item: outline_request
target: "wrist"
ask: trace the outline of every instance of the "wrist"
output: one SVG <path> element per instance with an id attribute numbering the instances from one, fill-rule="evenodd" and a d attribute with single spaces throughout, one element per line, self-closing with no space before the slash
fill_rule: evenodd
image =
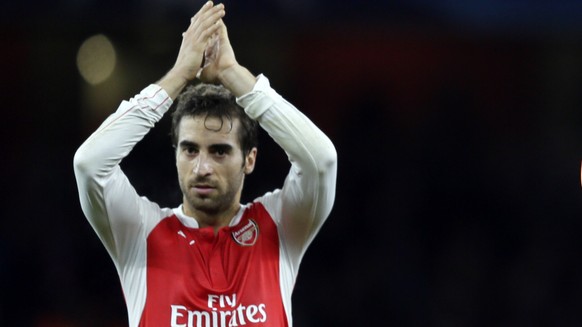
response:
<path id="1" fill-rule="evenodd" d="M 172 99 L 174 99 L 179 95 L 183 88 L 187 85 L 190 80 L 186 76 L 186 75 L 178 71 L 173 68 L 160 80 L 156 83 L 165 90 Z"/>
<path id="2" fill-rule="evenodd" d="M 239 97 L 251 91 L 256 83 L 256 79 L 254 75 L 244 67 L 236 63 L 220 71 L 217 76 L 220 83 L 229 90 L 237 97 Z"/>

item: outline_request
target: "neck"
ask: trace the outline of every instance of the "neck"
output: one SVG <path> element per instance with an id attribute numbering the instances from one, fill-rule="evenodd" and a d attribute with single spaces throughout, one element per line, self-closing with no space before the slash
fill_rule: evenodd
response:
<path id="1" fill-rule="evenodd" d="M 200 228 L 211 227 L 213 228 L 215 233 L 217 233 L 219 229 L 223 227 L 228 226 L 240 208 L 240 204 L 237 203 L 228 209 L 215 213 L 201 210 L 197 210 L 186 205 L 183 206 L 185 214 L 193 218 L 197 221 Z"/>

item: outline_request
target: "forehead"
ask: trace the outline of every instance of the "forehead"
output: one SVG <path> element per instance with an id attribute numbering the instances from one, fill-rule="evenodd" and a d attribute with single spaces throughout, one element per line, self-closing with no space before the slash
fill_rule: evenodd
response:
<path id="1" fill-rule="evenodd" d="M 215 117 L 195 116 L 184 116 L 179 123 L 178 143 L 185 140 L 203 144 L 208 143 L 213 144 L 217 142 L 227 143 L 234 145 L 238 145 L 238 131 L 240 123 L 238 119 L 232 119 Z"/>

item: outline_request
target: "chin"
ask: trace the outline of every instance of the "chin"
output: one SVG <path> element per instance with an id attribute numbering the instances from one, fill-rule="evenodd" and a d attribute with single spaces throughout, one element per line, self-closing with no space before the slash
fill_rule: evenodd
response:
<path id="1" fill-rule="evenodd" d="M 209 213 L 216 213 L 220 211 L 220 205 L 214 201 L 210 198 L 197 198 L 192 201 L 190 201 L 190 204 L 195 210 L 204 212 Z"/>

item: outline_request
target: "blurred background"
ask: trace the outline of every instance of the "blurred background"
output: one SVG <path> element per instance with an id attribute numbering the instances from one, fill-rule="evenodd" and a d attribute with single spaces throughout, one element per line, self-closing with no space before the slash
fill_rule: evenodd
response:
<path id="1" fill-rule="evenodd" d="M 266 73 L 275 89 L 302 110 L 334 141 L 340 160 L 336 203 L 333 212 L 304 258 L 294 294 L 294 318 L 296 327 L 346 326 L 582 326 L 582 205 L 580 182 L 582 114 L 582 0 L 471 0 L 467 1 L 395 0 L 273 0 L 225 1 L 230 37 L 239 61 L 255 73 Z M 72 166 L 74 151 L 118 104 L 160 78 L 173 65 L 188 20 L 204 2 L 197 0 L 25 0 L 4 2 L 0 11 L 1 141 L 2 218 L 0 222 L 0 326 L 68 327 L 73 326 L 127 326 L 125 303 L 113 264 L 80 210 Z M 175 207 L 180 201 L 167 117 L 140 143 L 122 165 L 139 192 L 164 206 Z M 289 167 L 285 154 L 262 134 L 257 169 L 246 181 L 245 202 L 280 185 Z"/>

